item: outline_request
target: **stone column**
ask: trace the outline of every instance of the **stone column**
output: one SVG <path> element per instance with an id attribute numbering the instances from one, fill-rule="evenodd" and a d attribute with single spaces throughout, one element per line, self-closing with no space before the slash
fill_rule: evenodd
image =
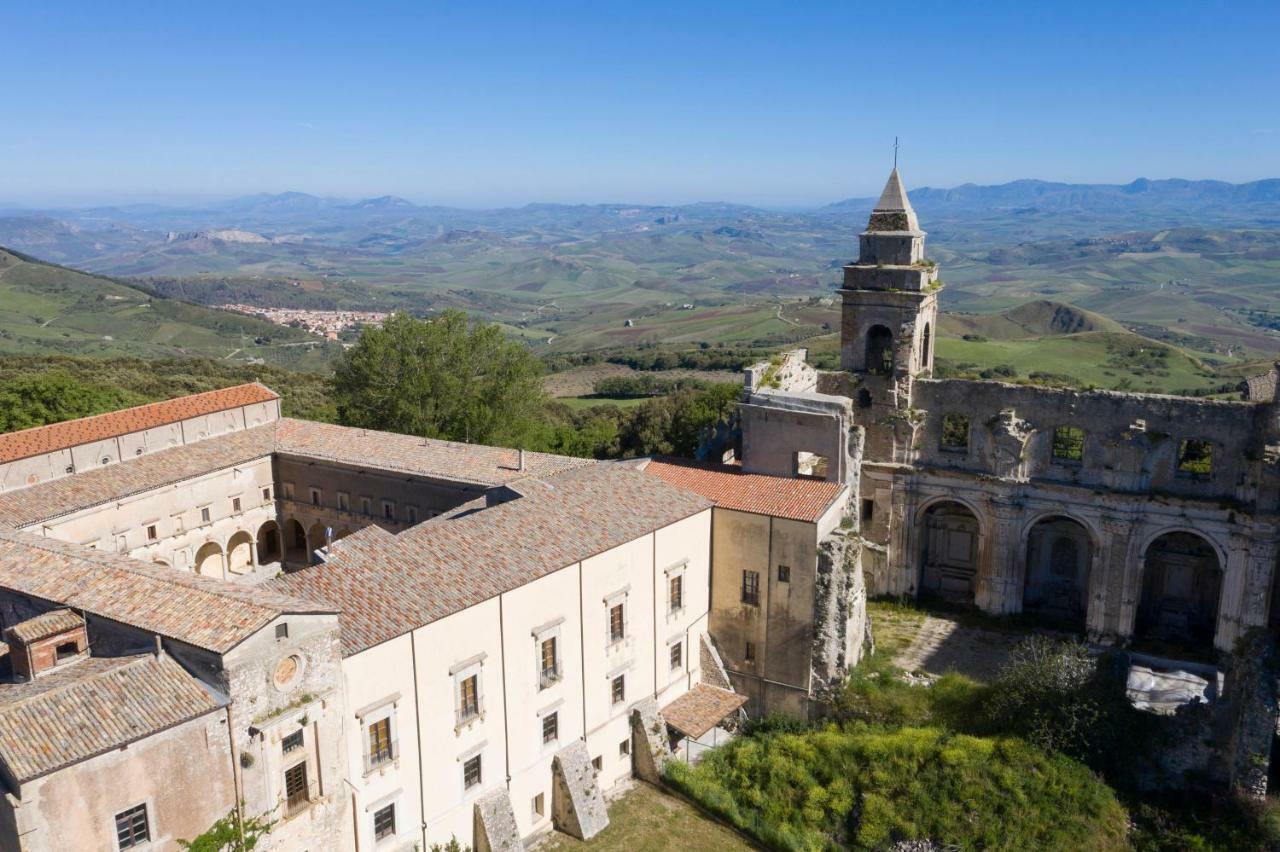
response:
<path id="1" fill-rule="evenodd" d="M 917 593 L 918 555 L 919 531 L 912 518 L 915 510 L 914 488 L 909 495 L 908 486 L 890 479 L 890 511 L 888 549 L 885 558 L 887 565 L 882 589 L 873 590 L 875 594 L 905 595 Z"/>
<path id="2" fill-rule="evenodd" d="M 1228 536 L 1227 563 L 1224 567 L 1214 644 L 1221 650 L 1231 650 L 1237 640 L 1252 626 L 1264 626 L 1267 622 L 1267 604 L 1272 573 L 1275 563 L 1277 550 L 1272 529 L 1268 527 L 1254 531 L 1232 531 Z"/>
<path id="3" fill-rule="evenodd" d="M 1087 632 L 1091 639 L 1098 640 L 1127 638 L 1132 634 L 1134 613 L 1138 593 L 1131 592 L 1131 578 L 1137 578 L 1140 584 L 1140 565 L 1141 555 L 1133 553 L 1139 521 L 1135 518 L 1104 516 L 1102 520 L 1103 539 L 1099 544 L 1097 556 L 1091 568 L 1089 606 L 1087 617 Z"/>
<path id="4" fill-rule="evenodd" d="M 975 601 L 978 607 L 988 613 L 1002 615 L 1020 612 L 1022 584 L 1018 569 L 1022 562 L 1017 551 L 1021 548 L 1020 530 L 1024 509 L 1007 498 L 989 498 L 990 511 L 985 523 L 986 533 L 981 547 Z"/>

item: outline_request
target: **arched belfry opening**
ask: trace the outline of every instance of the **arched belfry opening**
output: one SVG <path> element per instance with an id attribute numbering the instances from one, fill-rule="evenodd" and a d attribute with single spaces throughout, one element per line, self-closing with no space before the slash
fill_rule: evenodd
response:
<path id="1" fill-rule="evenodd" d="M 1158 537 L 1147 548 L 1143 564 L 1142 591 L 1135 624 L 1134 639 L 1159 646 L 1171 652 L 1207 653 L 1213 651 L 1223 573 L 1217 553 L 1203 537 L 1191 532 L 1171 532 Z"/>
<path id="2" fill-rule="evenodd" d="M 1076 630 L 1084 630 L 1086 623 L 1089 580 L 1092 567 L 1092 541 L 1087 529 L 1079 522 L 1067 517 L 1058 516 L 1043 519 L 1035 524 L 1028 535 L 1023 593 L 1023 611 Z"/>
<path id="3" fill-rule="evenodd" d="M 931 327 L 929 323 L 926 323 L 923 328 L 920 358 L 920 365 L 921 369 L 929 369 L 931 365 Z"/>
<path id="4" fill-rule="evenodd" d="M 865 357 L 866 368 L 869 373 L 877 375 L 888 375 L 892 373 L 894 364 L 893 339 L 893 333 L 889 328 L 883 325 L 874 325 L 867 331 Z"/>
<path id="5" fill-rule="evenodd" d="M 921 550 L 920 591 L 922 595 L 941 598 L 952 602 L 971 605 L 975 602 L 976 581 L 979 562 L 980 540 L 980 528 L 976 516 L 965 506 L 955 501 L 943 501 L 932 506 L 925 512 Z"/>

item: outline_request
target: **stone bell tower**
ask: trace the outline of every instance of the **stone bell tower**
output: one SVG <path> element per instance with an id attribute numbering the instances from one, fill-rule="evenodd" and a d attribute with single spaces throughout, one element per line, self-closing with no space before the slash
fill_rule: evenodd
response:
<path id="1" fill-rule="evenodd" d="M 869 412 L 859 419 L 866 423 L 909 408 L 913 378 L 932 375 L 939 284 L 936 265 L 925 259 L 923 233 L 895 166 L 872 213 L 866 231 L 861 234 L 859 260 L 844 267 L 844 281 L 839 291 L 842 302 L 841 339 L 841 365 L 853 376 L 855 407 Z M 877 456 L 894 456 L 891 436 L 867 436 L 879 448 L 867 446 Z"/>

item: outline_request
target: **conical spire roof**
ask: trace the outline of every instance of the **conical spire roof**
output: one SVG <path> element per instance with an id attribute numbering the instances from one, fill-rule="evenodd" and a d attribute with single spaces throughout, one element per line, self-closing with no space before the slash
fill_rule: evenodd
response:
<path id="1" fill-rule="evenodd" d="M 892 171 L 872 215 L 869 231 L 919 231 L 918 221 L 896 166 Z"/>

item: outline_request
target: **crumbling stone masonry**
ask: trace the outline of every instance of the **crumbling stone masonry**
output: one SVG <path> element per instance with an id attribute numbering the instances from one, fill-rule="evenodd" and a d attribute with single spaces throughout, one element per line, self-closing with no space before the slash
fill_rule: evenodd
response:
<path id="1" fill-rule="evenodd" d="M 585 741 L 577 741 L 557 752 L 553 762 L 553 791 L 552 812 L 554 825 L 557 829 L 581 840 L 589 840 L 609 825 L 609 819 L 606 806 Z"/>

